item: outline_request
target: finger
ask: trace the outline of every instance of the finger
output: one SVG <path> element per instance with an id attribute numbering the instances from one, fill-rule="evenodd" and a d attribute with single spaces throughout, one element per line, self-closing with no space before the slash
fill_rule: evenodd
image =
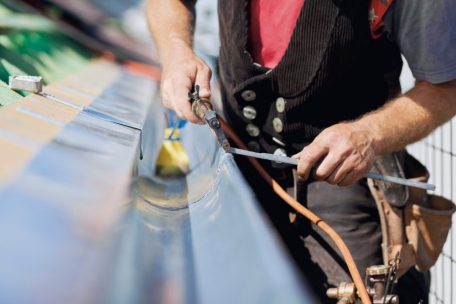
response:
<path id="1" fill-rule="evenodd" d="M 338 185 L 343 187 L 346 186 L 350 186 L 354 184 L 362 178 L 363 178 L 365 174 L 364 170 L 362 170 L 358 167 L 355 167 L 354 169 L 347 173 L 343 179 L 338 183 Z"/>
<path id="2" fill-rule="evenodd" d="M 358 180 L 355 177 L 354 171 L 349 171 L 345 176 L 337 185 L 342 187 L 346 187 L 351 185 L 355 183 Z"/>
<path id="3" fill-rule="evenodd" d="M 181 79 L 174 83 L 174 96 L 172 102 L 174 106 L 174 109 L 178 115 L 181 119 L 185 119 L 193 123 L 202 123 L 202 121 L 193 113 L 188 95 L 192 87 L 192 83 L 190 79 L 186 78 L 187 79 Z"/>
<path id="4" fill-rule="evenodd" d="M 210 84 L 210 80 L 212 75 L 212 71 L 210 69 L 206 64 L 201 64 L 198 68 L 195 80 L 195 85 L 199 85 L 200 89 L 199 93 L 200 97 L 209 99 L 211 97 Z"/>
<path id="5" fill-rule="evenodd" d="M 299 160 L 301 156 L 301 152 L 297 153 L 291 156 L 291 158 L 298 160 Z"/>
<path id="6" fill-rule="evenodd" d="M 329 183 L 335 185 L 340 183 L 350 171 L 352 168 L 353 167 L 345 162 L 341 162 L 337 167 L 326 180 Z"/>
<path id="7" fill-rule="evenodd" d="M 334 153 L 329 153 L 323 160 L 313 171 L 313 176 L 315 180 L 320 181 L 326 180 L 334 171 L 339 165 L 343 160 L 340 156 Z"/>
<path id="8" fill-rule="evenodd" d="M 314 164 L 318 161 L 325 155 L 328 153 L 328 149 L 325 147 L 318 144 L 313 143 L 303 149 L 300 155 L 297 172 L 299 177 L 304 180 L 307 180 Z"/>

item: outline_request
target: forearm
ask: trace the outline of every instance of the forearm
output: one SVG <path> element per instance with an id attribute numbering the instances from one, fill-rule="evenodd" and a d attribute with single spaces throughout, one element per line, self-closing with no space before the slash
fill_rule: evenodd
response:
<path id="1" fill-rule="evenodd" d="M 173 59 L 172 50 L 176 48 L 186 47 L 191 48 L 192 46 L 193 32 L 195 20 L 195 12 L 194 8 L 196 0 L 147 0 L 147 16 L 149 27 L 153 37 L 163 65 Z"/>
<path id="2" fill-rule="evenodd" d="M 445 84 L 433 85 L 426 82 L 417 82 L 416 86 L 407 93 L 396 99 L 390 102 L 378 110 L 366 115 L 354 123 L 361 128 L 367 128 L 372 132 L 374 149 L 377 155 L 381 155 L 402 149 L 409 144 L 418 141 L 426 136 L 439 126 L 453 117 L 456 113 L 456 80 Z"/>
<path id="3" fill-rule="evenodd" d="M 201 97 L 209 99 L 211 95 L 210 88 L 210 81 L 212 73 L 208 65 L 192 51 L 193 32 L 195 20 L 195 6 L 196 0 L 147 0 L 147 14 L 150 30 L 159 53 L 163 69 L 161 77 L 161 93 L 164 106 L 175 111 L 180 118 L 188 120 L 194 123 L 203 123 L 192 111 L 191 105 L 187 94 L 192 91 L 194 85 L 199 85 Z"/>

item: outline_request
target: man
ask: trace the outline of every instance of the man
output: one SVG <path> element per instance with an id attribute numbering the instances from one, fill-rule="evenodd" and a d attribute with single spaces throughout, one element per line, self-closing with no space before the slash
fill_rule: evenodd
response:
<path id="1" fill-rule="evenodd" d="M 271 166 L 268 170 L 286 187 L 294 190 L 298 199 L 307 202 L 309 208 L 322 217 L 340 233 L 352 251 L 361 274 L 370 265 L 382 263 L 380 223 L 375 204 L 363 178 L 378 158 L 404 149 L 406 145 L 422 138 L 456 114 L 456 34 L 455 27 L 456 5 L 450 0 L 441 0 L 437 2 L 396 0 L 389 6 L 391 1 L 305 0 L 285 1 L 263 0 L 219 0 L 220 33 L 221 37 L 220 74 L 224 111 L 229 122 L 252 150 L 291 155 L 299 160 L 296 179 L 291 176 L 291 170 Z M 164 105 L 175 110 L 179 116 L 195 123 L 201 123 L 191 110 L 187 94 L 195 83 L 201 86 L 200 96 L 210 98 L 211 70 L 191 51 L 195 1 L 173 0 L 148 0 L 148 16 L 151 30 L 162 61 L 163 69 L 161 90 Z M 302 219 L 288 218 L 288 210 L 269 202 L 271 196 L 259 188 L 252 173 L 240 163 L 241 167 L 300 265 L 324 302 L 324 289 L 348 278 L 339 256 L 325 237 L 306 226 Z M 415 303 L 426 298 L 423 276 L 412 269 L 400 280 L 398 292 L 402 303 Z M 398 97 L 400 90 L 398 78 L 402 65 L 401 52 L 405 55 L 417 80 L 414 89 Z M 414 288 L 412 295 L 403 292 Z"/>

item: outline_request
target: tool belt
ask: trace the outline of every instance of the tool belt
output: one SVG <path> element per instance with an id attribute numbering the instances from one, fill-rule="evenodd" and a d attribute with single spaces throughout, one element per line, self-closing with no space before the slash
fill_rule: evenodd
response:
<path id="1" fill-rule="evenodd" d="M 400 253 L 400 264 L 398 272 L 398 277 L 414 266 L 420 271 L 426 271 L 435 264 L 442 250 L 451 226 L 451 219 L 456 207 L 452 202 L 440 196 L 429 194 L 424 190 L 376 181 L 369 179 L 368 184 L 377 205 L 380 217 L 382 236 L 382 250 L 384 263 L 386 264 L 393 260 L 397 253 Z M 378 173 L 406 178 L 416 181 L 427 182 L 429 174 L 426 168 L 417 160 L 405 151 L 382 156 L 375 162 L 374 168 Z"/>

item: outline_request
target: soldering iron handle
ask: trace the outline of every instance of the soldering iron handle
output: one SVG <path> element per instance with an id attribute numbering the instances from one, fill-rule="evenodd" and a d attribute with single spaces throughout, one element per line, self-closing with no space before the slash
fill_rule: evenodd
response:
<path id="1" fill-rule="evenodd" d="M 208 99 L 202 98 L 199 95 L 199 89 L 200 89 L 199 85 L 194 85 L 194 87 L 193 91 L 188 94 L 189 97 L 192 104 L 192 110 L 195 115 L 202 120 L 206 122 L 206 116 L 207 112 L 212 110 L 212 105 Z"/>
<path id="2" fill-rule="evenodd" d="M 195 115 L 203 121 L 205 121 L 205 117 L 207 112 L 212 110 L 212 106 L 209 100 L 205 99 L 198 99 L 192 102 L 192 110 Z"/>

